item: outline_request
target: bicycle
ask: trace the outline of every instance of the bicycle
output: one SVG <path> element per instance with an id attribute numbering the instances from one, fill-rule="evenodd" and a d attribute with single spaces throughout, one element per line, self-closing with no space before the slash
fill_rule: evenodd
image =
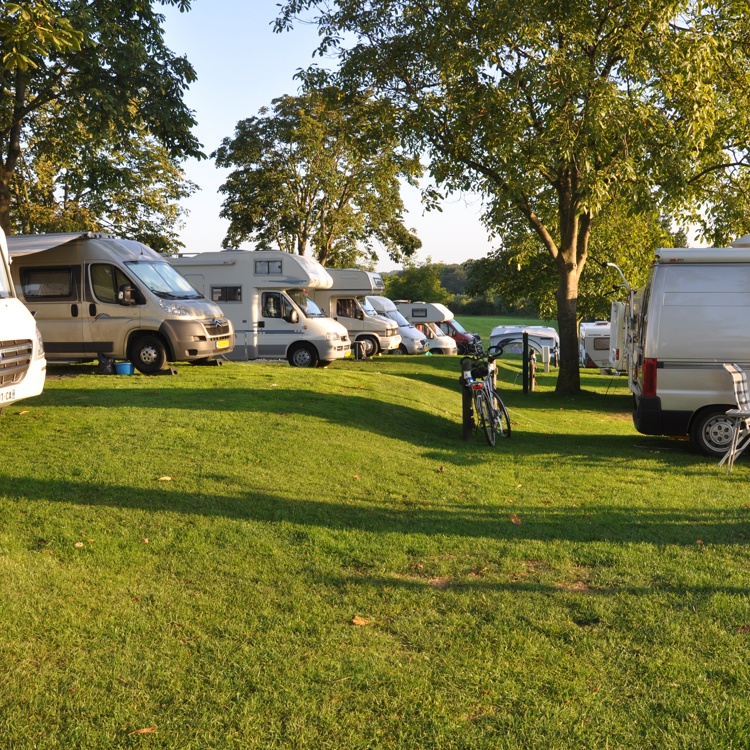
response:
<path id="1" fill-rule="evenodd" d="M 508 439 L 511 435 L 511 425 L 509 415 L 506 407 L 495 388 L 495 380 L 496 370 L 495 359 L 503 354 L 502 348 L 490 347 L 486 355 L 481 348 L 473 357 L 467 357 L 462 360 L 462 377 L 464 385 L 471 389 L 473 409 L 489 445 L 495 447 L 497 434 Z"/>

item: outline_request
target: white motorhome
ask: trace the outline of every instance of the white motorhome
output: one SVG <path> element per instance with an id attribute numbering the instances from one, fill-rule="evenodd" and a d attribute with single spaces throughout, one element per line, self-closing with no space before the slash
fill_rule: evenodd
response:
<path id="1" fill-rule="evenodd" d="M 168 361 L 205 362 L 231 351 L 234 345 L 234 330 L 217 305 L 204 299 L 162 256 L 141 243 L 96 233 L 72 233 L 8 237 L 8 244 L 13 258 L 12 275 L 19 296 L 35 318 L 43 337 L 48 362 L 81 362 L 93 360 L 130 360 L 141 373 L 151 374 L 162 370 Z"/>
<path id="2" fill-rule="evenodd" d="M 378 313 L 393 320 L 398 326 L 398 331 L 402 341 L 393 353 L 410 354 L 425 354 L 429 348 L 428 340 L 424 333 L 420 331 L 408 321 L 404 317 L 398 310 L 394 302 L 387 297 L 379 296 L 366 296 L 367 300 Z"/>
<path id="3" fill-rule="evenodd" d="M 424 334 L 428 341 L 429 353 L 440 355 L 457 355 L 457 347 L 456 342 L 453 337 L 447 335 L 433 322 L 414 323 L 414 325 L 420 332 Z"/>
<path id="4" fill-rule="evenodd" d="M 579 343 L 580 365 L 585 368 L 607 368 L 610 364 L 610 321 L 597 321 L 581 323 L 579 329 Z"/>
<path id="5" fill-rule="evenodd" d="M 444 335 L 451 337 L 455 342 L 458 354 L 472 353 L 481 347 L 481 338 L 477 333 L 468 333 L 454 317 L 453 313 L 445 306 L 439 303 L 428 303 L 420 301 L 412 302 L 401 300 L 395 302 L 398 309 L 408 321 L 415 325 L 426 323 L 434 323 Z"/>
<path id="6" fill-rule="evenodd" d="M 46 361 L 41 335 L 32 315 L 17 297 L 11 277 L 8 246 L 2 229 L 0 229 L 0 409 L 16 401 L 38 395 L 43 391 L 46 373 Z"/>
<path id="7" fill-rule="evenodd" d="M 727 451 L 731 435 L 731 425 L 725 414 L 735 403 L 731 377 L 723 367 L 723 363 L 735 363 L 745 369 L 750 367 L 750 240 L 749 235 L 723 249 L 709 248 L 659 249 L 645 286 L 631 296 L 626 338 L 629 386 L 634 396 L 634 425 L 639 432 L 650 435 L 689 435 L 696 448 L 707 455 L 720 456 Z"/>
<path id="8" fill-rule="evenodd" d="M 549 360 L 556 366 L 559 353 L 559 335 L 556 329 L 548 326 L 530 325 L 505 325 L 493 327 L 490 338 L 490 347 L 501 347 L 507 353 L 521 354 L 523 350 L 523 334 L 527 333 L 529 346 L 541 357 L 549 356 Z"/>
<path id="9" fill-rule="evenodd" d="M 229 357 L 236 360 L 285 359 L 294 367 L 326 366 L 350 353 L 350 345 L 347 329 L 324 314 L 308 295 L 314 290 L 331 288 L 333 280 L 325 268 L 314 259 L 280 251 L 228 250 L 171 256 L 169 260 L 197 290 L 221 305 L 223 311 L 235 326 L 236 347 Z"/>
<path id="10" fill-rule="evenodd" d="M 365 357 L 369 357 L 397 349 L 401 342 L 397 324 L 389 318 L 378 314 L 367 300 L 367 295 L 380 295 L 384 289 L 384 283 L 380 274 L 357 269 L 326 269 L 334 281 L 329 288 L 313 289 L 314 300 L 326 314 L 339 321 L 348 331 L 353 342 L 359 342 L 363 345 Z"/>

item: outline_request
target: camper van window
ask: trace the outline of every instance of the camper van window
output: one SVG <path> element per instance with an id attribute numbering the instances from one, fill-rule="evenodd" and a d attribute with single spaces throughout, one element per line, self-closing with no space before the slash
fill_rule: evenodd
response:
<path id="1" fill-rule="evenodd" d="M 0 257 L 0 298 L 8 298 L 12 296 L 13 287 L 5 264 Z"/>
<path id="2" fill-rule="evenodd" d="M 72 300 L 77 299 L 77 289 L 76 278 L 80 273 L 80 267 L 73 267 L 22 268 L 20 274 L 23 294 L 26 299 Z"/>
<path id="3" fill-rule="evenodd" d="M 113 304 L 117 302 L 117 292 L 122 285 L 133 286 L 132 281 L 116 267 L 108 264 L 91 264 L 90 269 L 91 284 L 94 294 L 99 301 Z"/>
<path id="4" fill-rule="evenodd" d="M 387 316 L 393 320 L 399 326 L 405 327 L 409 327 L 410 323 L 406 319 L 399 311 L 395 310 L 391 310 L 386 313 Z"/>
<path id="5" fill-rule="evenodd" d="M 412 318 L 427 318 L 427 308 L 412 308 Z"/>
<path id="6" fill-rule="evenodd" d="M 599 337 L 593 339 L 593 349 L 601 351 L 608 351 L 610 347 L 610 337 Z"/>
<path id="7" fill-rule="evenodd" d="M 215 302 L 242 302 L 241 286 L 211 286 L 211 300 Z"/>
<path id="8" fill-rule="evenodd" d="M 278 292 L 264 292 L 262 295 L 262 316 L 266 318 L 278 318 L 282 317 L 281 312 L 281 294 Z"/>
<path id="9" fill-rule="evenodd" d="M 287 293 L 292 300 L 306 317 L 326 317 L 320 309 L 315 302 L 308 298 L 304 291 L 300 290 L 288 290 Z"/>
<path id="10" fill-rule="evenodd" d="M 157 296 L 168 299 L 202 299 L 203 295 L 199 294 L 181 274 L 172 266 L 166 262 L 136 261 L 128 261 L 125 266 Z"/>
<path id="11" fill-rule="evenodd" d="M 369 317 L 377 316 L 378 314 L 374 307 L 367 301 L 366 297 L 358 297 L 358 301 L 365 312 Z"/>
<path id="12" fill-rule="evenodd" d="M 255 260 L 255 271 L 256 275 L 280 275 L 282 272 L 282 260 L 267 261 L 261 260 Z"/>
<path id="13" fill-rule="evenodd" d="M 343 299 L 338 299 L 336 306 L 336 313 L 338 317 L 355 318 L 357 307 L 355 300 L 351 298 L 345 298 Z"/>

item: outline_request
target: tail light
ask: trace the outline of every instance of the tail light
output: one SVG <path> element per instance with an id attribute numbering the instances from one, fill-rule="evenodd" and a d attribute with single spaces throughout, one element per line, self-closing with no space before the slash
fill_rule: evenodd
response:
<path id="1" fill-rule="evenodd" d="M 642 391 L 641 395 L 644 397 L 655 397 L 657 388 L 657 359 L 653 358 L 644 358 L 642 370 L 643 375 L 642 382 Z"/>

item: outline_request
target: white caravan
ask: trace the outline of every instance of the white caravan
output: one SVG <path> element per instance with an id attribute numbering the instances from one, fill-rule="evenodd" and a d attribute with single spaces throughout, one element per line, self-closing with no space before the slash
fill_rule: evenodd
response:
<path id="1" fill-rule="evenodd" d="M 585 368 L 607 368 L 610 364 L 610 351 L 611 347 L 610 336 L 610 321 L 597 321 L 595 322 L 581 323 L 579 329 L 579 345 L 580 365 Z"/>
<path id="2" fill-rule="evenodd" d="M 395 305 L 408 321 L 415 325 L 431 323 L 436 325 L 444 335 L 450 336 L 454 340 L 458 354 L 472 353 L 481 347 L 481 338 L 477 333 L 468 333 L 454 317 L 453 313 L 445 306 L 439 303 L 428 303 L 420 301 L 413 302 L 398 300 Z"/>
<path id="3" fill-rule="evenodd" d="M 95 233 L 74 233 L 8 237 L 8 245 L 13 258 L 12 275 L 19 296 L 35 317 L 43 338 L 48 361 L 67 362 L 130 360 L 140 372 L 148 374 L 162 370 L 168 361 L 188 361 L 203 363 L 231 351 L 234 345 L 234 331 L 218 306 L 204 299 L 160 254 L 138 242 Z"/>
<path id="4" fill-rule="evenodd" d="M 505 325 L 493 327 L 490 337 L 490 347 L 501 347 L 507 353 L 521 354 L 523 350 L 523 333 L 528 334 L 528 344 L 545 362 L 549 361 L 556 366 L 559 353 L 559 335 L 554 327 L 534 325 Z M 549 356 L 549 360 L 545 360 L 544 356 Z"/>
<path id="5" fill-rule="evenodd" d="M 401 340 L 399 347 L 392 353 L 411 354 L 425 354 L 429 348 L 428 340 L 424 333 L 420 331 L 406 320 L 396 307 L 395 303 L 387 297 L 379 296 L 367 296 L 366 299 L 379 314 L 389 318 L 396 322 Z"/>
<path id="6" fill-rule="evenodd" d="M 722 456 L 729 446 L 731 426 L 725 415 L 725 410 L 736 407 L 731 378 L 722 363 L 735 363 L 744 369 L 750 369 L 750 235 L 726 248 L 658 249 L 646 285 L 632 295 L 626 312 L 625 341 L 629 386 L 634 396 L 634 425 L 639 432 L 650 435 L 689 435 L 698 450 L 708 455 Z"/>
<path id="7" fill-rule="evenodd" d="M 353 342 L 360 342 L 364 349 L 364 356 L 368 357 L 397 349 L 401 342 L 397 324 L 389 318 L 378 314 L 367 300 L 367 295 L 379 295 L 384 289 L 384 283 L 380 274 L 357 269 L 326 269 L 332 278 L 333 282 L 330 288 L 319 288 L 312 291 L 315 301 L 325 313 L 345 326 Z"/>
<path id="8" fill-rule="evenodd" d="M 46 372 L 46 360 L 41 336 L 32 315 L 17 297 L 15 291 L 10 272 L 10 258 L 5 235 L 0 228 L 0 409 L 16 401 L 38 395 L 43 391 Z"/>
<path id="9" fill-rule="evenodd" d="M 236 345 L 230 358 L 235 360 L 286 359 L 290 365 L 298 367 L 324 367 L 350 353 L 350 344 L 347 331 L 343 326 L 325 315 L 308 295 L 314 290 L 330 288 L 333 282 L 325 268 L 314 259 L 280 251 L 228 250 L 171 256 L 169 260 L 197 290 L 219 304 L 235 327 Z"/>

